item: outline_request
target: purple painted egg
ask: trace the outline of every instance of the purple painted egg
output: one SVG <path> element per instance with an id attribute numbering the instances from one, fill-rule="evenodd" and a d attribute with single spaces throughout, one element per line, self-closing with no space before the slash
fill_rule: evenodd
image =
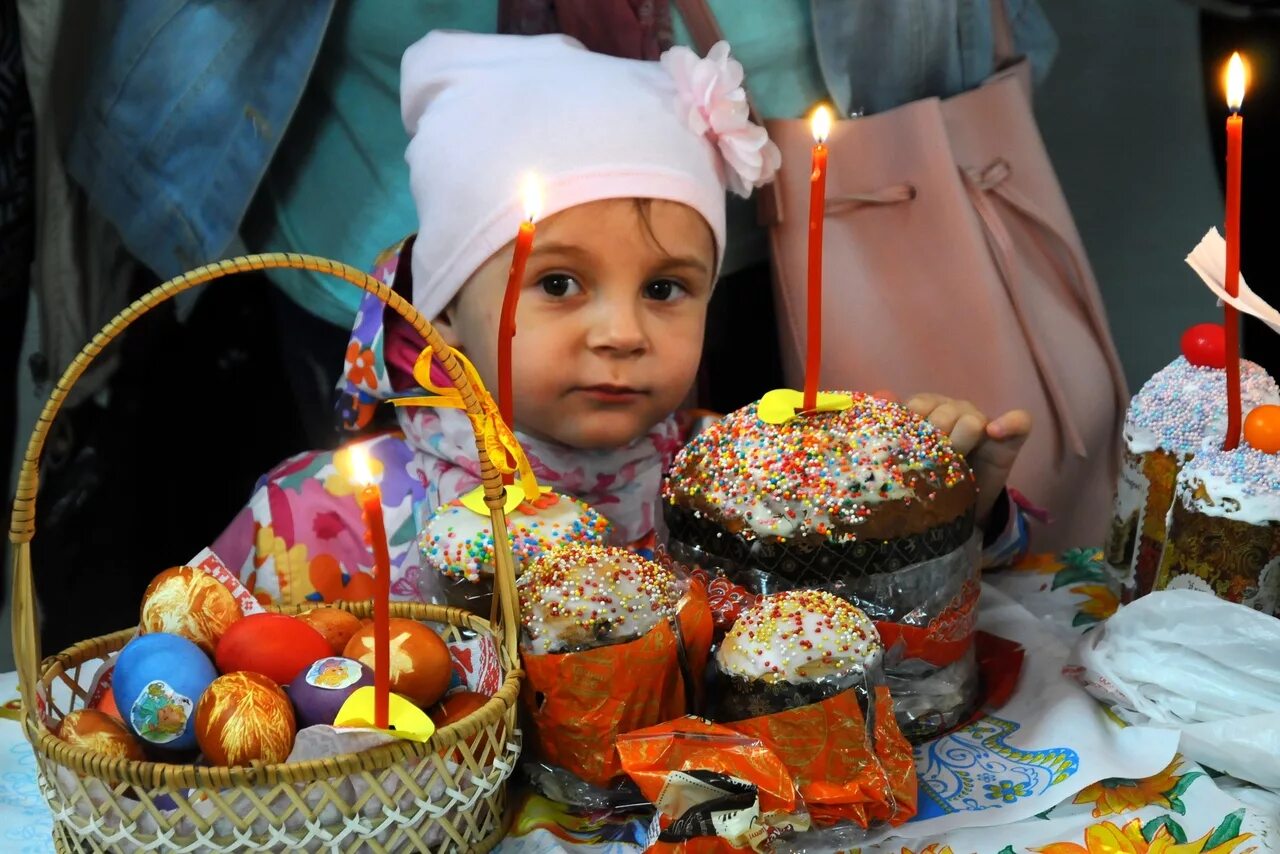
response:
<path id="1" fill-rule="evenodd" d="M 288 693 L 297 711 L 299 728 L 314 725 L 331 725 L 346 699 L 360 687 L 374 685 L 374 675 L 372 669 L 360 662 L 346 657 L 331 656 L 317 660 L 298 674 L 288 687 Z"/>

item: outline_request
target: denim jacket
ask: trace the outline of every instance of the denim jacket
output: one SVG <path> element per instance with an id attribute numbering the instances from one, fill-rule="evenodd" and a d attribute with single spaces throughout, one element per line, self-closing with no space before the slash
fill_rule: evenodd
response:
<path id="1" fill-rule="evenodd" d="M 116 0 L 117 23 L 92 60 L 94 72 L 66 153 L 68 171 L 84 188 L 91 203 L 118 229 L 126 247 L 155 273 L 166 278 L 223 256 L 239 232 L 241 222 L 307 83 L 336 0 Z M 821 73 L 832 98 L 844 109 L 880 110 L 927 94 L 944 96 L 978 84 L 992 69 L 992 37 L 988 0 L 808 0 Z M 1042 75 L 1057 45 L 1036 0 L 1005 0 L 1019 49 L 1028 54 Z M 711 4 L 722 16 L 744 7 L 716 0 Z"/>

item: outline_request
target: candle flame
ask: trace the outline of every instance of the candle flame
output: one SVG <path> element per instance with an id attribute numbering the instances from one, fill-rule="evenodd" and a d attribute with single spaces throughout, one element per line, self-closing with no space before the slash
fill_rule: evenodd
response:
<path id="1" fill-rule="evenodd" d="M 833 119 L 831 109 L 825 105 L 819 105 L 811 114 L 810 124 L 813 137 L 816 143 L 825 143 L 830 133 Z"/>
<path id="2" fill-rule="evenodd" d="M 535 175 L 528 175 L 524 180 L 522 191 L 522 197 L 526 221 L 532 222 L 536 219 L 543 206 L 543 195 L 541 182 Z"/>
<path id="3" fill-rule="evenodd" d="M 1227 104 L 1230 110 L 1234 112 L 1241 109 L 1247 83 L 1248 69 L 1239 52 L 1234 52 L 1228 63 L 1226 73 L 1226 82 Z"/>
<path id="4" fill-rule="evenodd" d="M 361 486 L 368 486 L 374 484 L 374 479 L 367 449 L 359 444 L 348 449 L 348 462 L 351 474 L 351 480 Z"/>

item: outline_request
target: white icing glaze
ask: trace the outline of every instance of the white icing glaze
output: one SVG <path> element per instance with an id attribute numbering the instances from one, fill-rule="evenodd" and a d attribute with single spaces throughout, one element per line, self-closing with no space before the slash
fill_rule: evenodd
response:
<path id="1" fill-rule="evenodd" d="M 482 578 L 491 579 L 494 572 L 492 526 L 489 516 L 477 514 L 457 501 L 440 508 L 425 520 L 419 543 L 424 568 L 452 577 L 475 582 Z M 596 511 L 577 499 L 554 493 L 542 497 L 535 505 L 521 504 L 507 516 L 508 532 L 518 572 L 546 551 L 573 542 L 605 542 L 609 532 L 609 523 Z"/>
<path id="2" fill-rule="evenodd" d="M 1131 452 L 1139 455 L 1161 448 L 1176 454 L 1192 454 L 1206 437 L 1224 435 L 1226 430 L 1225 370 L 1191 365 L 1184 357 L 1179 357 L 1151 377 L 1134 397 L 1126 414 L 1124 433 L 1126 445 Z M 1245 412 L 1259 405 L 1280 403 L 1280 387 L 1258 364 L 1241 359 L 1241 390 L 1242 406 Z"/>
<path id="3" fill-rule="evenodd" d="M 717 664 L 723 672 L 749 679 L 768 681 L 809 682 L 864 669 L 881 657 L 883 647 L 874 625 L 860 609 L 826 592 L 802 590 L 768 595 L 742 613 L 725 637 L 716 653 Z"/>
<path id="4" fill-rule="evenodd" d="M 673 616 L 680 596 L 674 573 L 668 568 L 623 549 L 590 545 L 574 545 L 553 550 L 532 563 L 518 581 L 523 630 L 523 647 L 531 653 L 544 654 L 600 646 L 638 638 L 652 630 L 658 623 Z"/>
<path id="5" fill-rule="evenodd" d="M 952 486 L 972 475 L 945 435 L 903 407 L 856 393 L 852 409 L 798 418 L 777 426 L 759 420 L 756 403 L 737 411 L 705 430 L 679 454 L 663 492 L 667 499 L 688 506 L 691 502 L 712 506 L 723 516 L 740 522 L 756 537 L 786 538 L 812 533 L 841 538 L 841 531 L 862 522 L 876 504 L 928 498 L 940 488 Z M 927 492 L 921 496 L 907 479 L 918 475 Z"/>
<path id="6" fill-rule="evenodd" d="M 1204 515 L 1237 520 L 1253 525 L 1280 523 L 1280 456 L 1266 454 L 1242 445 L 1237 450 L 1228 452 L 1214 447 L 1204 447 L 1179 473 L 1175 495 L 1185 508 Z"/>

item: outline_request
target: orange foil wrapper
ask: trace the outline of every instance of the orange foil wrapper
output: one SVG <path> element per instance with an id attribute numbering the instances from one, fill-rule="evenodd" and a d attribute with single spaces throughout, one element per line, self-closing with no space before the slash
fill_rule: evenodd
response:
<path id="1" fill-rule="evenodd" d="M 617 747 L 624 770 L 659 811 L 658 828 L 660 834 L 648 850 L 686 854 L 761 850 L 772 836 L 790 829 L 805 830 L 809 824 L 792 777 L 781 760 L 758 740 L 700 718 L 688 717 L 620 736 Z M 714 779 L 717 774 L 754 787 L 755 792 L 739 792 L 729 798 L 726 781 Z M 751 803 L 735 803 L 737 794 Z"/>
<path id="2" fill-rule="evenodd" d="M 897 827 L 915 815 L 917 804 L 917 781 L 912 747 L 903 736 L 894 717 L 892 701 L 886 686 L 875 687 L 874 720 L 870 733 L 855 690 L 848 690 L 815 704 L 728 724 L 729 728 L 757 739 L 777 755 L 794 777 L 803 800 L 815 824 L 825 825 L 847 820 L 864 827 L 881 820 Z"/>
<path id="3" fill-rule="evenodd" d="M 619 735 L 678 718 L 690 711 L 689 702 L 701 689 L 701 678 L 707 663 L 713 627 L 704 587 L 695 583 L 681 602 L 678 613 L 680 637 L 669 623 L 662 623 L 637 640 L 579 652 L 522 656 L 526 675 L 522 696 L 532 722 L 540 757 L 549 764 L 561 767 L 590 783 L 604 786 L 624 771 L 615 746 Z M 693 684 L 687 685 L 684 673 L 690 674 Z"/>

